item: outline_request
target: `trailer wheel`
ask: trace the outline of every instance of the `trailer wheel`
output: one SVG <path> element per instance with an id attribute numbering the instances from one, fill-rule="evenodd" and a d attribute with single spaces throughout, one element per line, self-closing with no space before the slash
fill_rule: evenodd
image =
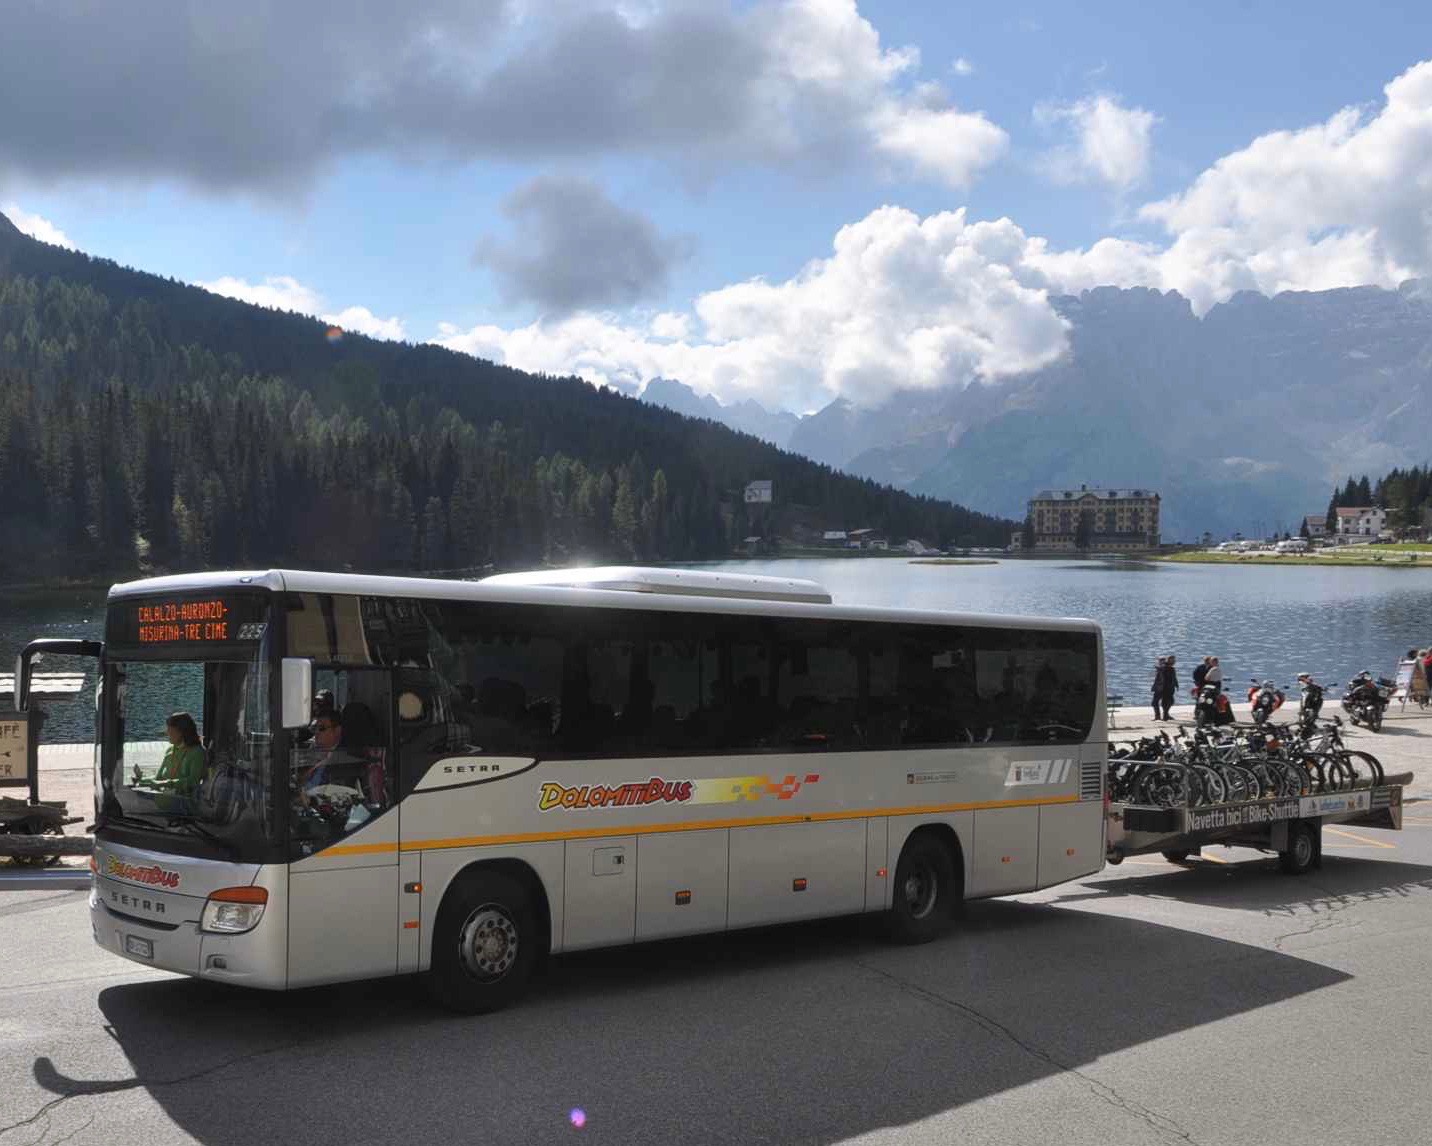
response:
<path id="1" fill-rule="evenodd" d="M 953 862 L 944 843 L 927 833 L 918 833 L 907 842 L 896 865 L 892 902 L 888 918 L 890 935 L 897 943 L 920 944 L 936 939 L 949 925 L 959 896 Z"/>
<path id="2" fill-rule="evenodd" d="M 1175 849 L 1161 852 L 1164 858 L 1169 863 L 1182 865 L 1187 863 L 1191 854 L 1190 850 L 1182 849 Z"/>
<path id="3" fill-rule="evenodd" d="M 452 1010 L 473 1014 L 491 1012 L 506 1006 L 522 994 L 538 953 L 535 915 L 527 892 L 520 883 L 503 872 L 482 869 L 461 874 L 443 899 L 435 924 L 431 965 L 426 982 L 435 1001 Z"/>
<path id="4" fill-rule="evenodd" d="M 1284 873 L 1292 875 L 1304 874 L 1319 864 L 1319 840 L 1318 829 L 1313 825 L 1305 821 L 1298 821 L 1289 825 L 1287 850 L 1279 853 L 1280 867 Z"/>

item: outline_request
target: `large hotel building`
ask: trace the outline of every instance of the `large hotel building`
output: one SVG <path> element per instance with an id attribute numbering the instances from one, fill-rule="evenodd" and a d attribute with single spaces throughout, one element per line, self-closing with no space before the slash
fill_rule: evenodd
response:
<path id="1" fill-rule="evenodd" d="M 1032 520 L 1035 550 L 1074 550 L 1080 548 L 1082 518 L 1085 522 L 1082 535 L 1089 551 L 1143 550 L 1156 548 L 1160 545 L 1159 493 L 1145 489 L 1091 489 L 1083 485 L 1077 490 L 1041 490 L 1029 501 L 1029 515 Z"/>

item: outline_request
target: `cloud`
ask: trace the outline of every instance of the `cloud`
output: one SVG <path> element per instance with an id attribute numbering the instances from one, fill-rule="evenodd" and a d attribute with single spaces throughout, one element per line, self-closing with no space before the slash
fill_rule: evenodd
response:
<path id="1" fill-rule="evenodd" d="M 1172 241 L 1160 259 L 1163 280 L 1189 294 L 1201 309 L 1236 290 L 1324 289 L 1363 283 L 1391 287 L 1410 277 L 1432 275 L 1432 216 L 1427 207 L 1432 191 L 1432 61 L 1422 61 L 1384 87 L 1385 103 L 1375 116 L 1356 106 L 1341 110 L 1322 123 L 1294 131 L 1274 132 L 1255 139 L 1249 146 L 1220 159 L 1183 192 L 1142 208 L 1141 218 L 1161 226 Z"/>
<path id="2" fill-rule="evenodd" d="M 1058 183 L 1099 182 L 1120 191 L 1127 190 L 1143 182 L 1149 171 L 1152 131 L 1159 118 L 1145 109 L 1124 107 L 1115 96 L 1103 94 L 1068 104 L 1042 104 L 1035 107 L 1036 123 L 1066 130 L 1073 138 L 1045 155 L 1046 172 Z"/>
<path id="3" fill-rule="evenodd" d="M 971 76 L 975 71 L 975 67 L 971 61 L 964 57 L 958 57 L 952 62 L 951 69 L 956 75 L 963 76 Z"/>
<path id="4" fill-rule="evenodd" d="M 380 339 L 399 341 L 407 337 L 403 322 L 399 317 L 381 318 L 364 306 L 351 306 L 335 313 L 326 313 L 326 305 L 321 294 L 290 276 L 271 276 L 256 284 L 229 275 L 215 280 L 193 284 L 213 293 L 267 308 L 318 316 L 325 322 L 338 326 L 345 330 Z"/>
<path id="5" fill-rule="evenodd" d="M 462 163 L 478 159 L 529 161 L 627 154 L 653 155 L 706 175 L 742 164 L 808 169 L 812 164 L 851 166 L 875 152 L 958 186 L 1000 155 L 1003 133 L 980 113 L 930 108 L 908 96 L 918 53 L 886 47 L 852 0 L 756 0 L 755 4 L 677 0 L 635 4 L 622 0 L 423 0 L 363 7 L 360 16 L 332 0 L 258 0 L 240 7 L 188 1 L 124 6 L 86 0 L 11 5 L 0 42 L 0 106 L 27 108 L 0 123 L 0 170 L 28 179 L 177 180 L 209 190 L 286 192 L 304 186 L 343 158 L 379 153 L 405 160 Z"/>
<path id="6" fill-rule="evenodd" d="M 474 254 L 474 261 L 491 269 L 502 294 L 509 300 L 533 302 L 551 314 L 628 305 L 664 291 L 672 268 L 691 250 L 688 238 L 663 236 L 648 217 L 614 203 L 599 186 L 586 179 L 543 176 L 515 190 L 503 203 L 502 212 L 512 223 L 516 234 L 510 240 L 483 238 Z"/>
<path id="7" fill-rule="evenodd" d="M 347 331 L 365 335 L 377 339 L 396 341 L 405 340 L 407 336 L 403 321 L 398 317 L 381 318 L 364 306 L 350 306 L 336 313 L 322 315 L 324 320 Z"/>
<path id="8" fill-rule="evenodd" d="M 74 242 L 58 227 L 42 216 L 25 211 L 17 204 L 11 202 L 3 205 L 0 210 L 21 232 L 39 241 L 69 249 L 76 249 Z"/>
<path id="9" fill-rule="evenodd" d="M 954 187 L 965 187 L 971 184 L 980 171 L 994 163 L 1008 148 L 1007 134 L 980 115 L 973 115 L 946 107 L 932 108 L 906 105 L 888 109 L 877 116 L 876 146 L 880 151 L 907 161 L 910 167 Z"/>
<path id="10" fill-rule="evenodd" d="M 225 276 L 216 280 L 196 282 L 196 285 L 210 292 L 271 309 L 315 315 L 323 308 L 321 295 L 289 276 L 275 276 L 266 278 L 260 283 L 252 283 L 232 276 Z"/>
<path id="11" fill-rule="evenodd" d="M 691 333 L 691 323 L 688 315 L 672 312 L 663 312 L 653 317 L 650 324 L 650 332 L 653 337 L 670 340 L 683 340 L 689 338 Z"/>
<path id="12" fill-rule="evenodd" d="M 753 396 L 768 406 L 807 411 L 837 396 L 872 405 L 898 389 L 955 386 L 998 379 L 1055 361 L 1065 348 L 1065 328 L 1049 298 L 1106 285 L 1179 290 L 1200 314 L 1239 291 L 1317 290 L 1366 284 L 1394 287 L 1412 276 L 1432 277 L 1432 64 L 1423 61 L 1385 86 L 1385 104 L 1375 115 L 1352 107 L 1304 130 L 1266 134 L 1207 168 L 1185 191 L 1142 207 L 1141 221 L 1163 228 L 1163 241 L 1110 235 L 1084 248 L 1059 249 L 1007 218 L 970 222 L 962 209 L 920 218 L 907 210 L 886 206 L 839 230 L 830 253 L 783 282 L 753 279 L 698 296 L 693 316 L 661 315 L 644 323 L 585 313 L 511 330 L 493 326 L 442 329 L 439 342 L 524 368 L 552 373 L 574 373 L 631 391 L 655 377 L 675 378 L 729 403 Z M 1139 165 L 1105 157 L 1110 177 L 1127 178 Z"/>
<path id="13" fill-rule="evenodd" d="M 991 224 L 969 224 L 962 210 L 922 218 L 902 208 L 884 207 L 838 232 L 830 256 L 809 263 L 798 275 L 777 284 L 756 278 L 701 295 L 694 304 L 699 333 L 660 316 L 648 326 L 585 312 L 508 331 L 488 324 L 464 331 L 447 325 L 437 340 L 444 345 L 533 371 L 575 374 L 628 391 L 654 377 L 673 377 L 729 403 L 753 396 L 800 410 L 816 409 L 838 395 L 864 405 L 875 404 L 897 389 L 953 387 L 1035 368 L 1056 359 L 1065 347 L 1065 324 L 1050 308 L 1044 287 L 1022 281 L 1001 261 L 1007 240 L 991 232 Z"/>

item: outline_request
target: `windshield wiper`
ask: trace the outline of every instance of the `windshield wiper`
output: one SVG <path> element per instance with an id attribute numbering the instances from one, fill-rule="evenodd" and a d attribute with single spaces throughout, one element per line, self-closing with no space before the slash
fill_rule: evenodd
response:
<path id="1" fill-rule="evenodd" d="M 170 819 L 168 823 L 170 827 L 180 828 L 222 849 L 235 859 L 239 857 L 239 848 L 234 842 L 224 839 L 203 826 L 192 818 L 179 817 Z"/>
<path id="2" fill-rule="evenodd" d="M 91 832 L 97 829 L 101 829 L 111 826 L 127 826 L 140 828 L 152 831 L 163 830 L 160 825 L 152 821 L 144 820 L 121 813 L 100 813 L 93 824 L 88 826 L 86 830 Z"/>

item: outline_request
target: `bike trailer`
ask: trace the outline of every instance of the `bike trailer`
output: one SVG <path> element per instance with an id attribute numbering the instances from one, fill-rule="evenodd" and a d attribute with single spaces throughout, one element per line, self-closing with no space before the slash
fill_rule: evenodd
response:
<path id="1" fill-rule="evenodd" d="M 1411 773 L 1385 778 L 1381 784 L 1311 795 L 1267 798 L 1214 805 L 1162 807 L 1110 802 L 1106 819 L 1106 860 L 1116 866 L 1127 856 L 1160 853 L 1173 862 L 1181 862 L 1207 845 L 1244 846 L 1279 854 L 1283 870 L 1296 875 L 1321 865 L 1321 825 L 1342 824 L 1401 830 L 1403 785 L 1412 780 Z"/>

